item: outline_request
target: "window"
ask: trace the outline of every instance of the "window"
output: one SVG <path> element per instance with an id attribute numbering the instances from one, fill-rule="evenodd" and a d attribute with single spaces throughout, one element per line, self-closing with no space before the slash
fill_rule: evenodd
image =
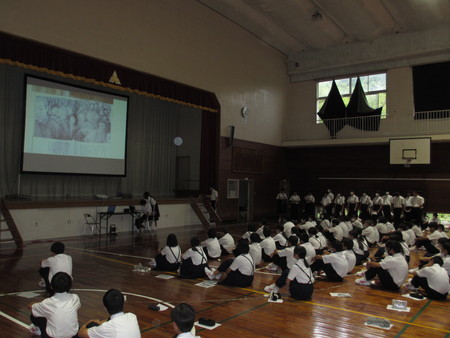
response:
<path id="1" fill-rule="evenodd" d="M 359 77 L 369 105 L 373 108 L 377 108 L 383 106 L 381 118 L 386 118 L 386 73 L 381 73 L 379 74 L 375 74 L 359 76 Z M 357 77 L 337 79 L 335 81 L 345 105 L 348 105 L 352 93 L 356 84 Z M 316 100 L 316 113 L 320 110 L 328 95 L 332 85 L 332 80 L 322 81 L 317 83 Z M 316 119 L 317 123 L 322 123 L 320 117 L 316 114 Z"/>

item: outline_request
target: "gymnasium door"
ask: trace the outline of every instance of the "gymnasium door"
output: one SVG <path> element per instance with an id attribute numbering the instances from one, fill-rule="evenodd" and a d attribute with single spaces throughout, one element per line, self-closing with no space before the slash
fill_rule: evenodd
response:
<path id="1" fill-rule="evenodd" d="M 254 180 L 239 180 L 239 188 L 238 211 L 238 223 L 245 222 L 249 222 L 253 220 L 254 198 Z"/>

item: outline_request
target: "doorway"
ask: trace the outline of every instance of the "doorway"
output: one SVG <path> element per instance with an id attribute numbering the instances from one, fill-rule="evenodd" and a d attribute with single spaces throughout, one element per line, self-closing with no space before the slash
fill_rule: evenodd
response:
<path id="1" fill-rule="evenodd" d="M 245 222 L 249 222 L 253 221 L 254 197 L 254 180 L 239 180 L 239 187 L 238 210 L 238 223 Z"/>

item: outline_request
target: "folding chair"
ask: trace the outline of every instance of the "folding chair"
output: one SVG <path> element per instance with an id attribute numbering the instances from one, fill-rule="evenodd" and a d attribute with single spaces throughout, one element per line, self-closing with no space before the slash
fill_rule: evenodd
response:
<path id="1" fill-rule="evenodd" d="M 98 233 L 100 228 L 100 223 L 96 221 L 94 217 L 91 215 L 87 213 L 84 214 L 85 221 L 84 230 L 83 229 L 83 234 L 85 234 L 86 228 L 87 227 L 89 227 L 91 231 L 91 234 Z"/>

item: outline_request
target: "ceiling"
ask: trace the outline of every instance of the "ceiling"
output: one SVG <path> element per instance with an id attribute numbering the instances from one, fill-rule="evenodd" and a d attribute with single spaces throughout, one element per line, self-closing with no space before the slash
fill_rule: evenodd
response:
<path id="1" fill-rule="evenodd" d="M 450 0 L 196 0 L 209 8 L 232 21 L 286 56 L 288 73 L 293 80 L 297 80 L 325 76 L 324 68 L 330 69 L 335 64 L 334 69 L 353 65 L 373 63 L 377 60 L 392 62 L 393 58 L 397 59 L 397 67 L 400 59 L 408 59 L 410 64 L 420 63 L 424 54 L 442 54 L 437 59 L 433 56 L 437 61 L 450 60 Z M 396 49 L 395 55 L 383 56 L 385 48 Z M 393 64 L 383 65 L 378 61 L 378 66 L 368 68 L 384 68 Z M 341 56 L 342 52 L 347 55 L 337 59 L 331 55 Z M 430 46 L 430 38 L 437 41 Z M 368 57 L 361 54 L 372 54 Z"/>

